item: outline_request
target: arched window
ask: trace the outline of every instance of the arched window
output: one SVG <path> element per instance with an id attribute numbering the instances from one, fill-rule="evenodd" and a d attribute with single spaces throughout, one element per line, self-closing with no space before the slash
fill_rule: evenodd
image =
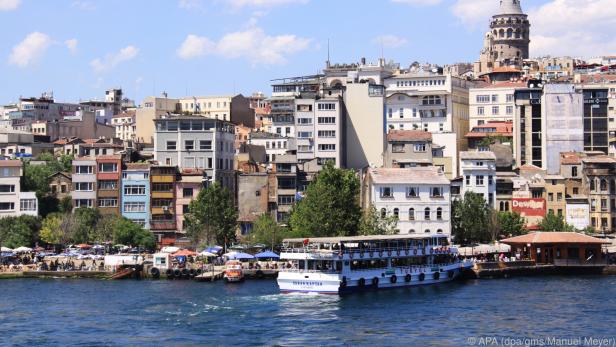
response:
<path id="1" fill-rule="evenodd" d="M 507 202 L 509 201 L 505 202 L 505 211 L 509 211 L 509 202 Z"/>
<path id="2" fill-rule="evenodd" d="M 429 229 L 425 229 L 425 233 L 430 233 L 430 230 Z"/>
<path id="3" fill-rule="evenodd" d="M 500 29 L 499 33 L 499 37 L 502 38 L 506 37 L 505 36 L 505 32 L 504 29 Z"/>
<path id="4" fill-rule="evenodd" d="M 399 218 L 399 210 L 398 208 L 394 208 L 393 213 L 393 215 L 397 218 Z"/>
<path id="5" fill-rule="evenodd" d="M 410 229 L 409 232 L 409 234 L 414 234 L 415 232 L 415 230 L 414 229 Z"/>
<path id="6" fill-rule="evenodd" d="M 409 211 L 409 220 L 415 220 L 415 210 L 414 208 L 410 208 Z"/>
<path id="7" fill-rule="evenodd" d="M 507 30 L 507 38 L 512 38 L 513 36 L 513 31 L 511 28 Z"/>
<path id="8" fill-rule="evenodd" d="M 438 229 L 437 232 L 438 234 L 442 234 L 443 232 L 443 230 L 442 229 Z"/>
<path id="9" fill-rule="evenodd" d="M 610 188 L 610 192 L 611 194 L 615 194 L 616 192 L 616 180 L 612 179 L 611 182 Z"/>
<path id="10" fill-rule="evenodd" d="M 437 220 L 442 220 L 442 208 L 438 207 L 440 208 L 437 208 Z"/>
<path id="11" fill-rule="evenodd" d="M 607 179 L 601 179 L 600 183 L 600 187 L 601 191 L 607 191 L 608 189 L 608 184 Z"/>
<path id="12" fill-rule="evenodd" d="M 382 208 L 381 211 L 381 218 L 386 218 L 387 213 L 385 208 Z"/>
<path id="13" fill-rule="evenodd" d="M 425 207 L 424 214 L 424 219 L 426 220 L 430 220 L 430 212 L 431 212 L 429 207 L 427 207 L 426 209 Z"/>
<path id="14" fill-rule="evenodd" d="M 504 203 L 502 200 L 499 204 L 499 210 L 501 211 L 505 211 L 504 207 Z"/>
<path id="15" fill-rule="evenodd" d="M 589 181 L 590 185 L 590 189 L 591 191 L 595 191 L 595 180 L 596 179 L 592 178 L 589 180 L 590 182 Z"/>

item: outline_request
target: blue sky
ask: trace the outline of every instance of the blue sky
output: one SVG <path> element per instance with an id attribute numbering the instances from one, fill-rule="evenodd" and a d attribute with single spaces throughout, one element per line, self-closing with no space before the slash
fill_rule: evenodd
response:
<path id="1" fill-rule="evenodd" d="M 66 101 L 102 97 L 107 87 L 122 87 L 128 97 L 141 101 L 143 97 L 165 91 L 171 96 L 227 94 L 235 92 L 249 94 L 254 91 L 270 92 L 269 79 L 315 73 L 322 68 L 327 55 L 327 42 L 329 38 L 332 62 L 357 62 L 362 56 L 373 62 L 380 56 L 382 46 L 386 57 L 407 66 L 414 61 L 441 63 L 477 60 L 490 15 L 498 5 L 498 0 L 101 0 L 0 0 L 0 104 L 14 101 L 20 96 L 37 96 L 44 91 L 53 91 L 57 100 Z M 577 55 L 595 55 L 615 53 L 616 39 L 607 35 L 613 32 L 616 16 L 612 0 L 527 0 L 522 4 L 531 17 L 533 46 L 530 54 Z"/>

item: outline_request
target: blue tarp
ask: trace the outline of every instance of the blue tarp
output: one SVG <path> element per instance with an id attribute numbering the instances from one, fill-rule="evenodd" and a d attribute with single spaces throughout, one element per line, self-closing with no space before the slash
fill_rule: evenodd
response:
<path id="1" fill-rule="evenodd" d="M 205 249 L 205 251 L 216 254 L 220 252 L 223 248 L 224 247 L 217 246 L 213 246 L 215 247 L 210 247 Z"/>
<path id="2" fill-rule="evenodd" d="M 264 258 L 274 258 L 279 259 L 280 257 L 279 255 L 273 252 L 269 251 L 264 251 L 266 252 L 262 252 L 255 255 L 255 258 L 261 259 Z"/>

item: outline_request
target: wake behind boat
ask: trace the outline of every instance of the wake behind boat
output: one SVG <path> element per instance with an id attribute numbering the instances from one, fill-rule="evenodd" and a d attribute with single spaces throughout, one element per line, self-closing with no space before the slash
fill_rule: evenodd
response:
<path id="1" fill-rule="evenodd" d="M 458 260 L 457 248 L 450 247 L 447 235 L 377 235 L 373 236 L 312 238 L 308 239 L 284 239 L 281 260 L 288 263 L 279 273 L 277 282 L 282 293 L 298 292 L 314 292 L 324 294 L 343 294 L 360 291 L 387 289 L 448 282 L 458 277 L 463 269 L 472 267 L 472 263 Z"/>

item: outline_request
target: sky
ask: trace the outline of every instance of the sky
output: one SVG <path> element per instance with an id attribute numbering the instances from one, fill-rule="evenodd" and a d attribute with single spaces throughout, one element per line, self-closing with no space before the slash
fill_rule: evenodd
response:
<path id="1" fill-rule="evenodd" d="M 21 96 L 40 96 L 41 92 L 52 91 L 57 101 L 77 101 L 104 97 L 105 89 L 121 87 L 126 96 L 139 102 L 147 95 L 159 95 L 165 90 L 171 98 L 189 95 L 222 95 L 238 93 L 271 92 L 270 80 L 317 73 L 323 68 L 329 50 L 332 63 L 353 63 L 364 57 L 375 62 L 381 55 L 406 67 L 415 61 L 441 64 L 477 61 L 490 16 L 498 9 L 498 0 L 0 0 L 0 104 L 15 102 Z M 522 5 L 531 22 L 531 55 L 590 57 L 616 53 L 616 0 L 522 0 Z"/>

